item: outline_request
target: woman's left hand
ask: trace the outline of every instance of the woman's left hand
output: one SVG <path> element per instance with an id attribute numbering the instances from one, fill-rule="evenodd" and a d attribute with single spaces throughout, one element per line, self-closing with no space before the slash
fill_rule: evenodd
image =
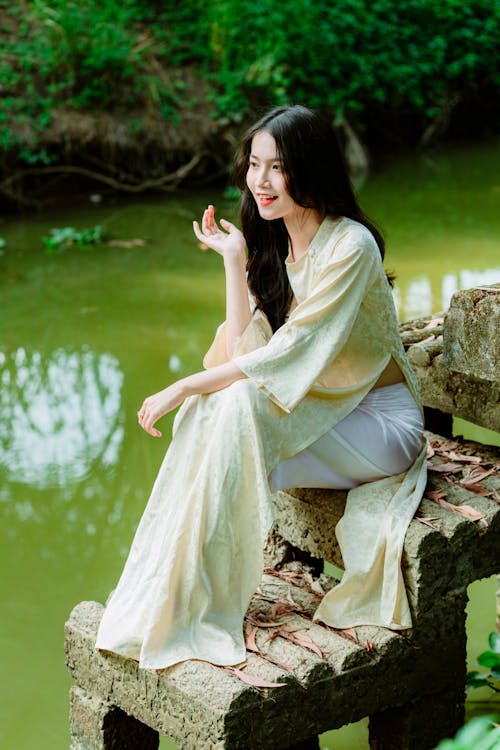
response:
<path id="1" fill-rule="evenodd" d="M 161 437 L 162 433 L 154 427 L 155 423 L 163 416 L 176 408 L 181 404 L 185 397 L 183 390 L 180 386 L 179 382 L 176 382 L 166 388 L 155 394 L 146 398 L 137 414 L 140 426 L 149 434 L 155 437 Z"/>

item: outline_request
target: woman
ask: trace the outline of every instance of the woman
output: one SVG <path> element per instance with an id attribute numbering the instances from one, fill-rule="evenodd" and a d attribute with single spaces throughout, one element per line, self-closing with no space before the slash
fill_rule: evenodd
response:
<path id="1" fill-rule="evenodd" d="M 271 492 L 290 486 L 318 486 L 350 489 L 345 513 L 336 530 L 346 567 L 343 581 L 325 596 L 314 617 L 337 628 L 373 623 L 401 629 L 412 626 L 400 568 L 403 537 L 425 487 L 425 447 L 416 385 L 401 343 L 390 287 L 382 267 L 383 241 L 357 205 L 331 125 L 309 109 L 297 106 L 274 109 L 245 134 L 236 163 L 236 182 L 243 191 L 241 213 L 243 233 L 222 218 L 218 227 L 212 205 L 204 212 L 201 227 L 194 221 L 195 237 L 223 256 L 226 278 L 226 319 L 204 361 L 205 371 L 186 377 L 145 400 L 138 414 L 139 423 L 151 435 L 159 437 L 156 421 L 182 403 L 174 423 L 173 436 L 119 583 L 108 602 L 95 646 L 137 659 L 143 668 L 160 669 L 191 657 L 229 666 L 246 660 L 242 620 L 262 574 L 262 551 L 272 520 Z"/>

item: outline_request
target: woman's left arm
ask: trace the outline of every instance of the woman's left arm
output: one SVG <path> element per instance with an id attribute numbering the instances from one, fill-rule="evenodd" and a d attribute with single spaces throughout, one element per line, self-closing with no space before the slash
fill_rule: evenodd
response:
<path id="1" fill-rule="evenodd" d="M 227 387 L 237 380 L 248 377 L 231 361 L 188 376 L 174 383 L 155 394 L 145 399 L 138 413 L 138 421 L 142 428 L 151 435 L 155 437 L 161 437 L 162 433 L 153 426 L 162 416 L 177 408 L 188 396 L 206 394 L 221 390 Z"/>

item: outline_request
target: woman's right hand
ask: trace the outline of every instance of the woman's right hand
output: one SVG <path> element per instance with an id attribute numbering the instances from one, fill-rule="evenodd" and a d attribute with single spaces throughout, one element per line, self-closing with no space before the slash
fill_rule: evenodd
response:
<path id="1" fill-rule="evenodd" d="M 215 220 L 214 214 L 215 210 L 213 205 L 209 205 L 203 214 L 201 231 L 197 221 L 193 221 L 193 230 L 198 240 L 221 255 L 226 260 L 236 259 L 245 261 L 245 249 L 246 243 L 242 232 L 232 224 L 224 219 L 220 219 L 221 229 Z"/>

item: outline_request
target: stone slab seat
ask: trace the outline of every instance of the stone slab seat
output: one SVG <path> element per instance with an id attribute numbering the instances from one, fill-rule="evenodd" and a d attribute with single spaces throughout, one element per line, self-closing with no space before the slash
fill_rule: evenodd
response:
<path id="1" fill-rule="evenodd" d="M 249 649 L 242 671 L 250 678 L 282 684 L 273 688 L 255 687 L 244 682 L 234 671 L 193 659 L 159 672 L 139 670 L 136 661 L 95 651 L 94 644 L 103 606 L 95 602 L 82 602 L 74 608 L 66 625 L 66 661 L 76 684 L 71 690 L 71 750 L 148 750 L 158 747 L 158 732 L 170 736 L 182 750 L 267 750 L 318 748 L 317 735 L 369 715 L 371 750 L 431 750 L 442 737 L 452 735 L 463 721 L 465 665 L 465 623 L 466 587 L 473 581 L 499 571 L 500 481 L 498 471 L 480 482 L 491 495 L 485 497 L 442 479 L 442 473 L 431 472 L 427 489 L 445 491 L 448 503 L 473 507 L 484 517 L 478 523 L 424 498 L 420 511 L 424 520 L 413 519 L 406 537 L 403 566 L 415 623 L 414 630 L 400 634 L 383 628 L 363 626 L 341 632 L 312 622 L 311 616 L 324 592 L 336 581 L 298 558 L 305 550 L 310 562 L 323 558 L 342 564 L 333 529 L 344 508 L 346 493 L 321 490 L 303 490 L 275 495 L 277 521 L 267 552 L 268 566 L 249 608 L 245 624 Z M 480 456 L 484 465 L 493 466 L 497 459 L 493 450 L 470 442 L 461 444 L 458 450 Z M 437 447 L 444 439 L 431 435 Z"/>

